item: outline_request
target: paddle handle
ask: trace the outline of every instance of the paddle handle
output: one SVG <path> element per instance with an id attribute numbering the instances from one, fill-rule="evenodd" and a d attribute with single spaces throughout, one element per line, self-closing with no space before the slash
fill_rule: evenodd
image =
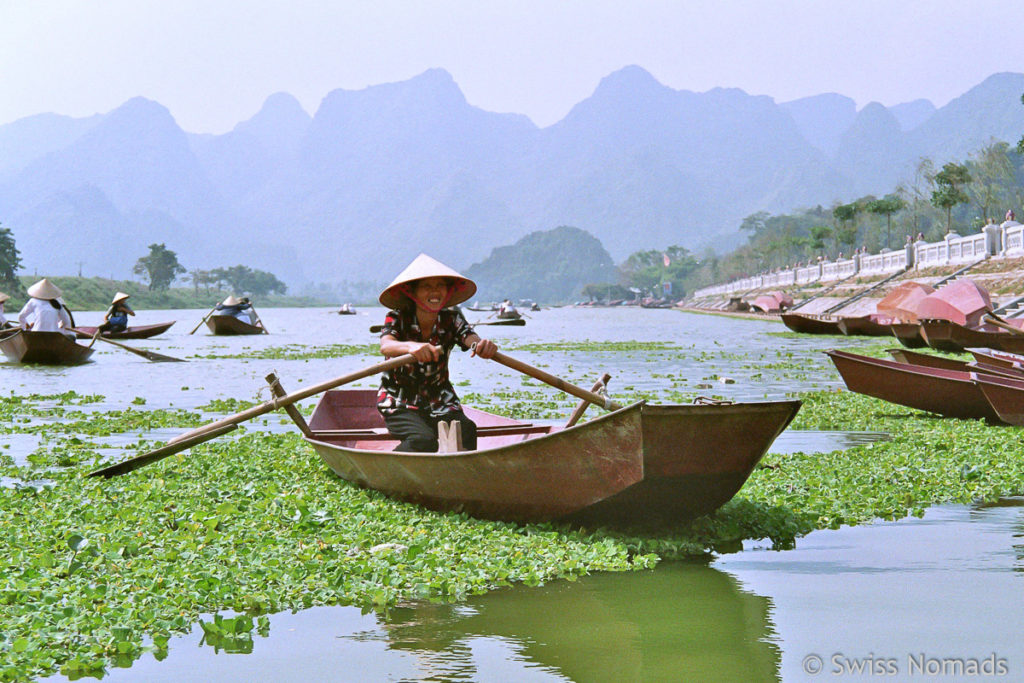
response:
<path id="1" fill-rule="evenodd" d="M 610 411 L 618 410 L 623 407 L 609 398 L 577 386 L 537 368 L 531 366 L 523 362 L 496 351 L 491 359 L 522 373 L 546 383 L 558 389 Z"/>
<path id="2" fill-rule="evenodd" d="M 197 331 L 202 324 L 206 322 L 209 317 L 216 309 L 216 304 L 200 321 L 189 333 L 190 335 Z"/>
<path id="3" fill-rule="evenodd" d="M 568 428 L 574 426 L 581 418 L 590 404 L 588 400 L 581 400 L 576 407 L 563 428 Z M 592 386 L 591 391 L 595 392 L 599 391 L 601 387 L 606 386 L 611 377 L 610 373 L 604 373 L 600 379 Z"/>
<path id="4" fill-rule="evenodd" d="M 250 307 L 251 307 L 262 330 L 264 334 L 270 334 L 266 327 L 261 318 L 261 317 L 256 310 L 254 306 L 250 303 Z"/>
<path id="5" fill-rule="evenodd" d="M 991 312 L 985 314 L 991 324 L 1016 334 L 1020 335 L 1024 335 L 1024 330 L 1013 326 L 1009 324 L 1002 318 Z"/>

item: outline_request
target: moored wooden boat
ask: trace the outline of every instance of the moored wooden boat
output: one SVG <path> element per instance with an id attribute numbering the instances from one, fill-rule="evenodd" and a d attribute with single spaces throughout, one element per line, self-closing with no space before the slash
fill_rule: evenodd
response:
<path id="1" fill-rule="evenodd" d="M 260 326 L 250 324 L 239 319 L 233 316 L 225 315 L 212 315 L 207 318 L 206 323 L 211 332 L 216 335 L 256 335 L 264 333 L 264 329 Z"/>
<path id="2" fill-rule="evenodd" d="M 911 348 L 924 348 L 928 346 L 924 339 L 921 335 L 919 322 L 911 323 L 892 323 L 889 327 L 892 334 L 904 347 Z"/>
<path id="3" fill-rule="evenodd" d="M 16 363 L 29 363 L 53 365 L 67 365 L 85 363 L 93 353 L 93 349 L 76 343 L 60 332 L 39 332 L 18 330 L 12 333 L 5 333 L 0 339 L 0 349 L 9 360 Z"/>
<path id="4" fill-rule="evenodd" d="M 882 359 L 878 359 L 833 349 L 825 352 L 835 365 L 849 390 L 893 403 L 950 417 L 973 419 L 983 419 L 999 423 L 999 417 L 986 399 L 979 386 L 972 381 L 974 373 L 912 365 Z"/>
<path id="5" fill-rule="evenodd" d="M 969 362 L 943 356 L 916 352 L 900 348 L 891 348 L 886 350 L 895 360 L 902 363 L 962 372 L 980 372 L 990 374 L 995 374 L 1024 379 L 1024 369 L 1018 370 L 1008 367 L 1003 367 L 982 361 Z"/>
<path id="6" fill-rule="evenodd" d="M 889 336 L 891 332 L 890 327 L 891 319 L 875 314 L 860 316 L 839 317 L 837 325 L 841 333 L 848 336 Z"/>
<path id="7" fill-rule="evenodd" d="M 734 495 L 773 440 L 787 426 L 799 408 L 800 401 L 672 406 L 648 406 L 640 402 L 566 429 L 553 426 L 527 424 L 467 407 L 465 412 L 478 424 L 478 451 L 447 453 L 399 453 L 392 450 L 398 443 L 388 433 L 375 407 L 376 392 L 369 390 L 335 390 L 325 393 L 309 423 L 312 434 L 307 439 L 336 475 L 362 486 L 437 510 L 458 511 L 485 518 L 523 522 L 561 519 L 620 523 L 664 518 L 681 519 L 711 512 Z"/>
<path id="8" fill-rule="evenodd" d="M 134 326 L 118 332 L 104 332 L 101 336 L 106 338 L 115 339 L 144 339 L 156 336 L 168 330 L 176 322 L 174 321 L 150 325 Z M 96 333 L 97 327 L 81 326 L 73 328 L 78 339 L 91 339 Z"/>
<path id="9" fill-rule="evenodd" d="M 783 323 L 791 330 L 795 332 L 811 334 L 824 334 L 841 335 L 843 334 L 838 325 L 838 320 L 830 318 L 798 313 L 782 313 L 780 317 Z"/>
<path id="10" fill-rule="evenodd" d="M 1024 372 L 1024 355 L 987 348 L 976 348 L 972 347 L 966 349 L 978 362 L 990 365 Z"/>
<path id="11" fill-rule="evenodd" d="M 1013 352 L 1024 351 L 1024 333 L 1019 334 L 988 325 L 982 325 L 975 327 L 967 327 L 952 321 L 937 319 L 926 319 L 920 321 L 921 334 L 928 346 L 936 350 L 959 353 L 971 347 L 988 348 Z"/>
<path id="12" fill-rule="evenodd" d="M 1002 421 L 1012 425 L 1024 426 L 1024 377 L 1018 379 L 982 373 L 977 373 L 974 377 L 974 381 L 978 385 L 991 406 Z"/>

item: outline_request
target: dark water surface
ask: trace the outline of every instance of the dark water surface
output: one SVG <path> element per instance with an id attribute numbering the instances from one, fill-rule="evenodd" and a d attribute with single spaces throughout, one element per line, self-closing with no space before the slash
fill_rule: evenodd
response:
<path id="1" fill-rule="evenodd" d="M 920 519 L 817 532 L 799 540 L 795 550 L 774 552 L 749 543 L 742 552 L 718 556 L 708 564 L 664 563 L 653 571 L 597 575 L 535 588 L 517 587 L 475 597 L 457 605 L 425 605 L 366 615 L 353 608 L 322 608 L 271 616 L 268 636 L 255 635 L 248 654 L 228 653 L 203 643 L 201 629 L 171 641 L 168 659 L 158 662 L 149 654 L 128 669 L 111 669 L 104 681 L 464 680 L 469 681 L 674 681 L 867 680 L 851 671 L 866 664 L 887 669 L 887 680 L 956 680 L 929 675 L 930 659 L 1001 657 L 1011 672 L 999 680 L 1024 680 L 1022 556 L 1024 552 L 1024 508 L 1010 505 L 990 508 L 938 507 Z M 780 399 L 795 391 L 839 388 L 842 384 L 821 349 L 860 343 L 840 338 L 786 336 L 780 323 L 637 309 L 559 309 L 532 313 L 526 327 L 479 327 L 511 355 L 586 386 L 606 370 L 613 375 L 611 392 L 644 392 L 663 402 L 703 394 L 738 400 Z M 149 408 L 196 408 L 216 398 L 268 399 L 262 376 L 276 370 L 289 392 L 376 363 L 380 358 L 369 354 L 310 360 L 252 359 L 253 351 L 289 345 L 371 344 L 367 328 L 383 317 L 380 309 L 340 317 L 328 309 L 268 309 L 261 312 L 271 335 L 233 338 L 187 333 L 206 311 L 142 312 L 137 324 L 180 320 L 164 337 L 131 344 L 191 360 L 188 364 L 151 363 L 110 346 L 99 347 L 93 363 L 73 368 L 33 368 L 0 364 L 7 390 L 18 394 L 75 392 L 106 396 L 99 409 L 124 409 L 140 396 Z M 519 375 L 499 365 L 457 353 L 451 370 L 461 394 L 526 391 L 540 400 L 558 398 L 554 390 L 525 384 Z M 784 432 L 773 448 L 781 452 L 834 450 L 885 437 L 871 432 Z M 38 446 L 38 439 L 0 434 L 0 446 L 17 459 Z M 240 353 L 247 358 L 211 359 L 198 356 Z M 287 429 L 275 415 L 263 428 Z M 814 677 L 807 671 L 820 656 L 822 670 Z M 918 654 L 923 673 L 912 670 Z M 599 342 L 623 342 L 615 350 Z M 80 324 L 96 322 L 82 312 Z M 369 378 L 355 386 L 376 386 Z"/>

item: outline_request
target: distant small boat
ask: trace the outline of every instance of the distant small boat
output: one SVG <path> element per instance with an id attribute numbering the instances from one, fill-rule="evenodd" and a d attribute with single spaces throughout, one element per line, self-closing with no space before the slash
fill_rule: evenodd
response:
<path id="1" fill-rule="evenodd" d="M 233 316 L 225 315 L 212 315 L 207 319 L 206 323 L 211 332 L 216 335 L 256 335 L 264 333 L 264 328 L 260 326 L 250 324 L 239 319 Z"/>
<path id="2" fill-rule="evenodd" d="M 356 315 L 357 313 L 355 309 L 351 305 L 346 303 L 346 304 L 342 305 L 340 309 L 336 312 L 340 315 Z"/>
<path id="3" fill-rule="evenodd" d="M 118 332 L 104 332 L 101 336 L 105 338 L 116 339 L 144 339 L 156 336 L 168 330 L 176 321 L 168 322 L 150 325 L 134 326 Z M 97 327 L 81 326 L 73 328 L 78 339 L 91 339 L 96 333 Z"/>
<path id="4" fill-rule="evenodd" d="M 61 332 L 42 332 L 17 330 L 12 333 L 7 331 L 0 339 L 0 349 L 9 360 L 16 363 L 56 365 L 67 365 L 85 363 L 93 353 L 93 349 L 76 343 Z"/>

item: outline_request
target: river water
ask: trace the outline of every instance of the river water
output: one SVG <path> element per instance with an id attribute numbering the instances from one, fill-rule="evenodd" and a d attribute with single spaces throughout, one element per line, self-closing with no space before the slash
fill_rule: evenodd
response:
<path id="1" fill-rule="evenodd" d="M 457 605 L 426 605 L 364 615 L 354 608 L 322 608 L 272 616 L 268 637 L 255 636 L 250 653 L 228 653 L 203 643 L 201 629 L 171 641 L 168 658 L 159 662 L 147 655 L 127 669 L 112 669 L 104 681 L 366 680 L 567 681 L 978 680 L 1024 680 L 1024 641 L 1018 636 L 1024 613 L 1024 507 L 1012 500 L 999 507 L 944 506 L 930 509 L 924 518 L 816 532 L 797 540 L 796 549 L 778 552 L 748 542 L 741 552 L 718 555 L 709 563 L 663 563 L 654 571 L 596 575 L 537 588 L 515 587 L 472 598 Z M 780 335 L 782 324 L 660 310 L 567 308 L 534 312 L 525 327 L 478 327 L 511 355 L 586 386 L 604 371 L 612 373 L 611 391 L 642 392 L 664 399 L 703 394 L 739 400 L 783 399 L 789 392 L 843 386 L 821 350 L 851 340 Z M 107 396 L 100 408 L 122 409 L 141 396 L 148 408 L 201 406 L 216 398 L 267 398 L 263 375 L 276 370 L 288 391 L 350 372 L 380 360 L 369 354 L 310 360 L 257 359 L 248 356 L 268 347 L 371 343 L 367 327 L 382 320 L 380 308 L 340 317 L 330 309 L 269 309 L 260 312 L 271 334 L 257 337 L 212 337 L 204 328 L 188 335 L 205 311 L 143 311 L 135 324 L 180 321 L 161 338 L 129 343 L 190 360 L 189 364 L 151 363 L 111 346 L 99 347 L 93 363 L 71 368 L 35 368 L 1 365 L 6 387 L 17 394 L 75 392 Z M 451 370 L 460 393 L 522 390 L 522 378 L 501 366 L 457 353 Z M 882 436 L 877 434 L 787 431 L 772 448 L 778 451 L 830 451 Z M 529 393 L 552 399 L 555 391 L 528 385 Z M 12 454 L 35 443 L 8 443 Z M 78 314 L 79 324 L 94 324 L 89 313 Z M 203 356 L 240 354 L 246 358 L 214 359 Z M 600 342 L 625 342 L 612 350 Z M 355 386 L 375 386 L 369 378 Z"/>

